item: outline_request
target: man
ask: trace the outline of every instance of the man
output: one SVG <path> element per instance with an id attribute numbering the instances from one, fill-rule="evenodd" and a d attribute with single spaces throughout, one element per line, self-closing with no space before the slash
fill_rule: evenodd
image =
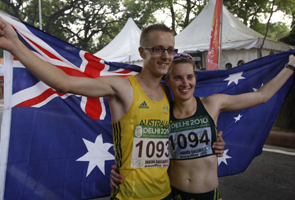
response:
<path id="1" fill-rule="evenodd" d="M 225 66 L 226 69 L 231 69 L 232 68 L 232 64 L 231 63 L 227 63 Z"/>
<path id="2" fill-rule="evenodd" d="M 169 199 L 170 190 L 170 184 L 167 172 L 168 164 L 168 134 L 166 130 L 169 122 L 169 103 L 164 91 L 160 84 L 160 81 L 167 71 L 173 60 L 174 50 L 174 36 L 172 31 L 164 25 L 153 25 L 144 30 L 141 35 L 139 51 L 144 63 L 142 71 L 135 76 L 127 77 L 110 77 L 90 78 L 69 76 L 61 70 L 50 64 L 40 59 L 24 46 L 9 23 L 0 18 L 0 48 L 8 51 L 16 57 L 31 72 L 46 84 L 60 92 L 77 94 L 92 97 L 106 97 L 109 102 L 111 113 L 113 131 L 114 135 L 115 159 L 119 169 L 120 174 L 125 177 L 124 182 L 111 196 L 115 199 L 127 199 L 131 197 L 134 199 Z M 217 146 L 216 149 L 223 149 L 224 143 L 221 148 Z M 146 134 L 141 130 L 149 130 Z M 155 134 L 160 137 L 154 137 Z"/>

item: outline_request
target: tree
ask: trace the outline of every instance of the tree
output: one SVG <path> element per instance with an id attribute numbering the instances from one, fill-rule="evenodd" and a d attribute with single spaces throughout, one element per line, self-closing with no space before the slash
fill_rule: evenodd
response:
<path id="1" fill-rule="evenodd" d="M 177 5 L 181 7 L 182 7 L 183 11 L 180 10 L 178 11 L 176 21 L 177 19 L 177 24 L 183 29 L 188 26 L 191 21 L 200 13 L 209 1 L 210 0 L 195 0 L 193 1 L 188 0 L 184 1 L 177 1 L 176 4 Z M 186 3 L 181 3 L 184 2 Z M 184 15 L 184 20 L 183 18 Z"/>
<path id="2" fill-rule="evenodd" d="M 17 17 L 15 18 L 23 19 L 24 15 L 24 14 L 21 9 L 24 3 L 26 3 L 30 1 L 28 0 L 20 0 L 13 2 L 15 1 L 7 0 L 1 0 L 0 5 L 0 9 L 6 12 L 11 15 Z"/>
<path id="3" fill-rule="evenodd" d="M 120 21 L 116 18 L 116 14 L 120 12 L 119 6 L 119 2 L 114 0 L 98 0 L 92 1 L 84 0 L 80 0 L 74 11 L 70 15 L 65 15 L 61 18 L 61 22 L 65 23 L 66 21 L 66 26 L 62 26 L 67 29 L 70 34 L 66 39 L 76 46 L 82 49 L 87 50 L 91 53 L 95 53 L 98 49 L 94 42 L 94 41 L 100 34 L 109 36 L 113 39 L 113 35 L 109 33 L 115 32 L 118 33 L 118 26 L 115 25 Z M 76 30 L 74 33 L 71 29 L 76 25 Z M 97 42 L 100 43 L 100 41 Z"/>
<path id="4" fill-rule="evenodd" d="M 131 0 L 127 0 L 123 1 L 123 6 L 124 6 L 122 18 L 127 21 L 129 17 L 136 21 L 137 26 L 141 29 L 151 24 L 153 24 L 157 22 L 157 20 L 153 14 L 155 11 L 160 10 L 164 7 L 165 7 L 166 1 L 158 0 L 144 0 L 140 1 Z"/>
<path id="5" fill-rule="evenodd" d="M 118 29 L 116 25 L 119 21 L 115 14 L 120 13 L 120 1 L 110 0 L 95 0 L 91 1 L 87 0 L 42 0 L 42 26 L 44 27 L 44 31 L 58 38 L 68 42 L 84 50 L 94 53 L 101 47 L 100 42 L 96 46 L 94 41 L 106 33 L 114 32 L 118 32 Z M 7 0 L 2 0 L 0 6 L 0 8 L 4 10 L 8 13 L 36 27 L 39 25 L 39 21 L 38 0 L 17 0 L 13 1 Z"/>
<path id="6" fill-rule="evenodd" d="M 196 0 L 192 1 L 188 0 L 182 1 L 178 1 L 168 0 L 168 4 L 170 12 L 172 23 L 172 28 L 176 34 L 176 30 L 180 30 L 180 31 L 187 27 L 192 20 L 199 14 L 209 1 L 210 0 Z"/>
<path id="7" fill-rule="evenodd" d="M 282 38 L 290 34 L 290 30 L 289 26 L 282 22 L 277 22 L 275 23 L 270 23 L 269 25 L 269 29 L 267 35 L 267 37 L 277 41 Z M 260 23 L 258 19 L 254 18 L 256 19 L 252 19 L 250 28 L 251 28 L 256 31 L 262 34 L 265 34 L 266 26 L 266 24 Z"/>
<path id="8" fill-rule="evenodd" d="M 280 41 L 291 45 L 295 45 L 295 27 L 294 25 L 292 30 L 291 30 L 289 35 L 284 37 L 278 40 Z"/>
<path id="9" fill-rule="evenodd" d="M 157 22 L 164 23 L 153 15 L 156 12 L 165 14 L 171 18 L 171 27 L 176 33 L 184 29 L 202 10 L 210 0 L 144 0 L 140 1 L 136 0 L 123 0 L 119 1 L 111 0 L 48 0 L 42 0 L 42 26 L 44 31 L 56 37 L 72 44 L 91 53 L 97 52 L 111 41 L 119 32 L 130 17 L 134 20 L 140 29 Z M 224 0 L 224 5 L 236 16 L 255 30 L 263 34 L 265 33 L 265 25 L 260 22 L 259 17 L 268 15 L 271 7 L 272 0 Z M 39 27 L 39 21 L 38 0 L 2 0 L 0 3 L 0 9 L 36 27 Z M 280 10 L 295 17 L 295 0 L 283 0 L 279 1 L 275 1 L 275 11 Z M 284 37 L 287 30 L 285 24 L 269 24 L 269 30 L 268 37 L 276 39 L 279 37 Z M 292 40 L 293 35 L 288 38 Z"/>
<path id="10" fill-rule="evenodd" d="M 244 24 L 248 25 L 249 22 L 251 22 L 251 19 L 254 20 L 259 18 L 261 14 L 270 13 L 270 8 L 272 7 L 268 5 L 271 3 L 269 0 L 258 0 L 260 1 L 254 0 L 224 0 L 223 2 L 227 9 L 237 17 L 241 19 Z"/>
<path id="11" fill-rule="evenodd" d="M 284 42 L 288 44 L 295 45 L 295 0 L 286 0 L 284 1 L 280 1 L 283 12 L 284 11 L 292 16 L 292 21 L 290 34 L 286 36 L 279 39 L 279 41 Z"/>
<path id="12" fill-rule="evenodd" d="M 175 33 L 179 30 L 184 29 L 199 13 L 204 7 L 209 0 L 196 0 L 192 1 L 188 0 L 182 1 L 184 0 L 144 0 L 140 1 L 130 0 L 126 0 L 122 3 L 125 8 L 124 13 L 122 17 L 125 20 L 131 17 L 141 29 L 144 27 L 154 23 L 164 23 L 166 22 L 155 18 L 154 13 L 162 13 L 167 16 L 171 18 L 171 24 L 170 26 Z"/>

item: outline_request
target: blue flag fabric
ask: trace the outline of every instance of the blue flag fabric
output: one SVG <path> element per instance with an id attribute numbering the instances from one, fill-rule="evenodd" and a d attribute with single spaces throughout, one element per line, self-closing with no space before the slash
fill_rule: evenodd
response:
<path id="1" fill-rule="evenodd" d="M 110 195 L 110 175 L 111 165 L 115 165 L 110 114 L 107 100 L 103 98 L 89 98 L 76 95 L 59 93 L 40 81 L 34 76 L 17 60 L 5 51 L 5 109 L 3 119 L 1 135 L 0 183 L 0 199 L 27 199 L 34 200 L 45 199 L 49 200 L 56 199 L 88 199 Z M 12 24 L 23 43 L 39 57 L 53 64 L 69 74 L 75 76 L 93 77 L 106 76 L 125 76 L 137 74 L 141 67 L 118 63 L 107 62 L 19 21 L 1 12 L 1 17 Z"/>
<path id="2" fill-rule="evenodd" d="M 237 111 L 228 112 L 224 112 L 219 115 L 217 127 L 219 131 L 223 131 L 223 138 L 226 143 L 224 150 L 226 150 L 222 158 L 218 158 L 218 175 L 223 176 L 235 174 L 245 171 L 255 156 L 260 155 L 265 141 L 279 113 L 281 107 L 293 83 L 294 74 L 277 93 L 267 102 L 251 108 Z M 202 72 L 197 72 L 197 84 L 194 96 L 207 96 L 218 93 L 233 95 L 255 91 L 276 76 L 284 67 L 287 62 L 290 55 L 295 53 L 294 49 L 287 51 L 271 55 L 252 61 L 240 66 L 227 70 L 210 71 Z"/>
<path id="3" fill-rule="evenodd" d="M 114 155 L 111 126 L 110 112 L 107 100 L 100 98 L 90 98 L 69 94 L 61 94 L 41 82 L 24 68 L 21 63 L 8 54 L 5 54 L 5 108 L 2 125 L 1 138 L 0 179 L 0 196 L 4 199 L 14 199 L 47 200 L 56 199 L 89 199 L 97 197 L 110 196 L 110 183 L 109 176 L 111 167 L 114 163 Z M 224 132 L 223 137 L 226 143 L 224 156 L 218 162 L 218 169 L 219 177 L 243 172 L 251 162 L 254 157 L 260 154 L 265 140 L 274 122 L 284 100 L 293 82 L 293 76 L 277 94 L 266 103 L 252 108 L 239 111 L 221 113 L 218 122 L 218 129 Z M 12 24 L 18 33 L 20 38 L 35 54 L 71 75 L 92 77 L 107 76 L 126 76 L 138 73 L 142 69 L 137 66 L 105 61 L 19 21 L 1 12 L 0 16 Z M 288 61 L 288 56 L 295 53 L 291 50 L 259 59 L 229 70 L 209 71 L 197 72 L 196 96 L 207 96 L 214 93 L 235 94 L 250 92 L 260 87 L 274 77 Z"/>

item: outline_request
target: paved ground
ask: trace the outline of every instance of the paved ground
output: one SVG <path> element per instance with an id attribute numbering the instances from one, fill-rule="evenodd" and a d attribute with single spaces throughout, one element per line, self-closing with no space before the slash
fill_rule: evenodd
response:
<path id="1" fill-rule="evenodd" d="M 266 151 L 265 151 L 259 156 L 255 158 L 245 172 L 237 175 L 224 177 L 220 178 L 220 186 L 223 196 L 223 200 L 257 200 L 255 199 L 264 200 L 294 200 L 295 178 L 295 149 L 289 149 L 288 151 L 291 155 Z M 265 146 L 270 150 L 274 150 L 278 147 Z"/>

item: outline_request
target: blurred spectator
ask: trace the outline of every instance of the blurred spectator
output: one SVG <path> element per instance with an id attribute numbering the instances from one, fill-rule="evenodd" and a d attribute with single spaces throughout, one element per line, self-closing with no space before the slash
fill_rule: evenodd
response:
<path id="1" fill-rule="evenodd" d="M 237 65 L 241 65 L 245 63 L 244 60 L 239 60 L 237 64 Z"/>
<path id="2" fill-rule="evenodd" d="M 195 66 L 197 71 L 201 71 L 202 68 L 199 62 L 200 61 L 195 61 Z"/>
<path id="3" fill-rule="evenodd" d="M 230 63 L 226 63 L 225 68 L 226 69 L 231 69 L 232 68 L 232 64 Z"/>

